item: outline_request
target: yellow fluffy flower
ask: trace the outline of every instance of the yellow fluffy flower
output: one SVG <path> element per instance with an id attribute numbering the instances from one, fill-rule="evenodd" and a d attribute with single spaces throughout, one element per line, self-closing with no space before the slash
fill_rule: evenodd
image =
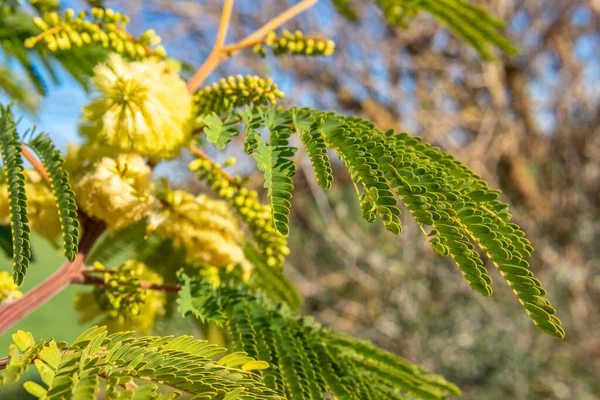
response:
<path id="1" fill-rule="evenodd" d="M 0 303 L 4 301 L 9 300 L 16 299 L 22 297 L 22 292 L 18 291 L 18 286 L 14 282 L 12 276 L 6 271 L 0 271 Z"/>
<path id="2" fill-rule="evenodd" d="M 176 157 L 191 135 L 192 123 L 192 96 L 188 93 L 185 82 L 178 76 L 178 68 L 171 62 L 151 60 L 128 63 L 117 54 L 111 54 L 107 63 L 95 67 L 92 81 L 99 93 L 99 97 L 83 109 L 83 121 L 81 129 L 91 140 L 107 144 L 126 152 L 133 152 L 156 161 Z"/>
<path id="3" fill-rule="evenodd" d="M 226 202 L 213 199 L 206 195 L 194 196 L 182 190 L 167 192 L 166 206 L 161 211 L 151 217 L 149 226 L 149 230 L 155 230 L 158 234 L 171 239 L 176 246 L 185 249 L 187 261 L 193 264 L 202 264 L 211 266 L 231 268 L 238 264 L 243 268 L 246 279 L 248 278 L 252 268 L 243 251 L 243 242 L 244 236 L 238 222 L 232 214 Z"/>
<path id="4" fill-rule="evenodd" d="M 89 215 L 105 222 L 109 228 L 117 230 L 140 220 L 146 216 L 150 210 L 153 199 L 150 193 L 151 185 L 151 169 L 147 166 L 142 157 L 137 155 L 121 154 L 116 159 L 105 157 L 95 163 L 93 169 L 82 177 L 76 185 L 76 194 L 79 206 Z"/>
<path id="5" fill-rule="evenodd" d="M 56 201 L 49 185 L 43 179 L 37 171 L 28 169 L 23 171 L 25 179 L 25 188 L 27 199 L 27 211 L 31 228 L 40 235 L 50 240 L 55 240 L 61 234 L 61 228 L 56 205 Z M 8 189 L 3 183 L 0 187 L 0 224 L 5 225 L 10 224 Z"/>

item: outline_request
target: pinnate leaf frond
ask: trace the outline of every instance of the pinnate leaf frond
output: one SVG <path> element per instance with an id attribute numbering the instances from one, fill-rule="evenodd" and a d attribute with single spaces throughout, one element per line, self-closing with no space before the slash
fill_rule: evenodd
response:
<path id="1" fill-rule="evenodd" d="M 179 293 L 179 311 L 185 315 L 191 314 L 206 322 L 222 324 L 225 319 L 231 341 L 235 348 L 269 361 L 271 367 L 262 373 L 265 384 L 282 395 L 287 394 L 290 399 L 320 399 L 329 396 L 351 399 L 388 399 L 387 392 L 396 394 L 397 398 L 408 395 L 425 399 L 442 399 L 452 394 L 459 394 L 458 388 L 441 378 L 392 354 L 379 349 L 367 342 L 356 340 L 322 327 L 309 318 L 303 318 L 293 314 L 284 305 L 270 302 L 262 295 L 237 286 L 227 285 L 215 288 L 201 279 L 193 279 L 181 274 L 184 289 Z"/>
<path id="2" fill-rule="evenodd" d="M 238 398 L 274 400 L 282 398 L 276 392 L 266 387 L 252 370 L 261 370 L 269 367 L 268 363 L 256 360 L 243 352 L 228 354 L 215 361 L 215 356 L 225 353 L 226 349 L 187 336 L 171 337 L 160 337 L 148 336 L 135 338 L 132 332 L 122 332 L 107 336 L 106 327 L 93 327 L 81 335 L 70 345 L 42 340 L 35 342 L 30 334 L 20 331 L 12 337 L 16 344 L 10 346 L 10 356 L 0 384 L 16 382 L 34 361 L 46 387 L 37 384 L 25 383 L 25 387 L 30 393 L 46 399 L 74 398 L 79 399 L 96 399 L 104 382 L 106 399 L 167 399 L 179 397 L 183 395 L 209 399 Z M 172 390 L 163 391 L 165 386 Z"/>
<path id="3" fill-rule="evenodd" d="M 10 221 L 13 250 L 13 280 L 18 285 L 22 284 L 28 268 L 31 256 L 30 243 L 30 229 L 28 225 L 29 219 L 27 215 L 27 209 L 25 189 L 25 179 L 23 173 L 23 161 L 21 157 L 21 146 L 12 114 L 10 108 L 0 107 L 0 149 L 4 166 L 4 172 L 8 189 Z"/>
<path id="4" fill-rule="evenodd" d="M 378 217 L 389 231 L 397 234 L 401 232 L 399 205 L 403 204 L 417 221 L 435 251 L 452 259 L 457 265 L 472 289 L 485 296 L 492 295 L 491 279 L 478 252 L 482 250 L 503 276 L 537 327 L 554 337 L 563 338 L 564 333 L 539 281 L 534 278 L 527 261 L 533 248 L 518 225 L 512 222 L 507 205 L 498 200 L 500 191 L 489 188 L 486 182 L 450 155 L 406 133 L 379 130 L 370 122 L 359 118 L 343 116 L 336 113 L 297 108 L 289 110 L 273 109 L 266 110 L 256 109 L 239 112 L 240 120 L 245 123 L 246 149 L 253 153 L 259 167 L 265 174 L 265 183 L 270 200 L 272 217 L 278 233 L 287 234 L 294 165 L 290 158 L 297 151 L 287 143 L 292 133 L 298 133 L 309 154 L 319 181 L 327 189 L 332 178 L 326 149 L 332 149 L 349 171 L 366 220 L 372 222 Z M 262 127 L 271 131 L 270 142 L 266 141 L 259 132 Z"/>
<path id="5" fill-rule="evenodd" d="M 77 207 L 69 181 L 68 174 L 62 167 L 64 160 L 61 155 L 47 135 L 42 133 L 38 135 L 29 142 L 28 146 L 34 150 L 42 162 L 48 175 L 50 184 L 56 201 L 62 230 L 63 243 L 65 256 L 69 261 L 73 262 L 78 249 L 79 231 L 79 223 L 77 217 Z"/>

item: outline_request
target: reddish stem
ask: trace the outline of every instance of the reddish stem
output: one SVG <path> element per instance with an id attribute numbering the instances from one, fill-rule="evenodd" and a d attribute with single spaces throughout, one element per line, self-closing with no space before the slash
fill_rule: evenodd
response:
<path id="1" fill-rule="evenodd" d="M 25 317 L 59 293 L 67 287 L 81 275 L 81 270 L 84 265 L 85 258 L 91 248 L 104 229 L 104 225 L 93 221 L 89 221 L 83 234 L 79 246 L 79 250 L 73 263 L 67 262 L 43 282 L 28 292 L 21 298 L 0 304 L 0 335 L 7 331 L 16 323 Z"/>

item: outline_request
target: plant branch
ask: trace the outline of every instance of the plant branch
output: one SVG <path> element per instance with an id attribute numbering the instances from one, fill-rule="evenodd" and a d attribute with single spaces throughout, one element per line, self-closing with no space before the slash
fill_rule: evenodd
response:
<path id="1" fill-rule="evenodd" d="M 216 48 L 222 48 L 224 45 L 233 9 L 234 0 L 225 0 L 223 7 L 222 13 L 218 30 L 216 40 L 214 46 Z"/>
<path id="2" fill-rule="evenodd" d="M 191 78 L 187 86 L 189 92 L 192 93 L 197 89 L 206 78 L 223 60 L 227 58 L 226 54 L 223 50 L 225 40 L 232 12 L 234 0 L 225 0 L 222 12 L 216 39 L 215 43 L 208 57 L 202 65 Z"/>
<path id="3" fill-rule="evenodd" d="M 20 298 L 0 304 L 0 335 L 7 331 L 16 323 L 25 317 L 69 286 L 75 280 L 81 275 L 81 268 L 83 267 L 85 258 L 95 242 L 105 228 L 104 224 L 99 223 L 88 219 L 83 227 L 83 233 L 79 245 L 79 250 L 73 262 L 66 262 L 54 273 L 44 281 Z"/>
<path id="4" fill-rule="evenodd" d="M 270 32 L 280 26 L 292 19 L 299 14 L 309 8 L 315 5 L 319 0 L 304 0 L 273 18 L 254 32 L 239 42 L 233 44 L 228 46 L 224 46 L 224 42 L 227 29 L 231 15 L 231 9 L 227 6 L 232 6 L 233 1 L 226 0 L 224 6 L 216 42 L 211 52 L 205 61 L 199 68 L 190 80 L 187 86 L 190 93 L 194 92 L 205 80 L 222 62 L 240 51 L 257 43 Z"/>
<path id="5" fill-rule="evenodd" d="M 254 32 L 239 42 L 228 47 L 232 49 L 239 51 L 244 48 L 254 45 L 270 32 L 292 19 L 307 9 L 315 5 L 320 0 L 304 0 L 280 14 L 269 21 Z M 233 53 L 229 54 L 233 56 Z"/>
<path id="6" fill-rule="evenodd" d="M 193 154 L 199 158 L 210 162 L 216 166 L 216 162 L 213 160 L 201 150 L 193 145 L 190 150 Z M 219 167 L 217 169 L 220 174 L 232 185 L 238 187 L 240 186 L 239 182 L 223 169 Z"/>
<path id="7" fill-rule="evenodd" d="M 37 172 L 41 175 L 43 179 L 49 182 L 49 178 L 45 169 L 43 165 L 29 150 L 24 144 L 22 144 L 21 151 L 22 155 L 29 161 Z"/>
<path id="8" fill-rule="evenodd" d="M 177 293 L 181 288 L 181 284 L 167 284 L 169 283 L 162 284 L 154 283 L 146 281 L 141 281 L 139 286 L 143 289 L 147 290 L 151 290 L 162 291 L 170 293 Z M 70 282 L 76 284 L 92 285 L 101 287 L 107 285 L 103 278 L 98 277 L 90 275 L 90 271 L 86 272 L 88 273 L 80 274 Z M 105 273 L 114 273 L 114 271 L 109 270 L 101 271 L 97 270 L 92 272 Z"/>

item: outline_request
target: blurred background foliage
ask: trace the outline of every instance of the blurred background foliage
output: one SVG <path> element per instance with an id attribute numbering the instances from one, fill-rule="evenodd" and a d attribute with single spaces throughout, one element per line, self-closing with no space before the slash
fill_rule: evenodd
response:
<path id="1" fill-rule="evenodd" d="M 349 1 L 362 20 L 351 24 L 336 13 L 331 2 L 324 0 L 285 27 L 291 30 L 301 28 L 305 34 L 330 38 L 336 42 L 336 54 L 329 58 L 287 57 L 262 59 L 248 51 L 224 63 L 210 81 L 235 73 L 272 76 L 286 96 L 284 104 L 331 109 L 372 119 L 380 128 L 410 131 L 447 150 L 505 193 L 502 199 L 510 203 L 516 220 L 529 235 L 536 249 L 531 264 L 535 274 L 544 283 L 566 329 L 567 338 L 559 343 L 535 330 L 505 285 L 497 285 L 493 300 L 474 295 L 454 265 L 432 252 L 410 217 L 403 219 L 404 233 L 398 238 L 362 221 L 348 177 L 338 167 L 334 189 L 326 195 L 315 189 L 314 175 L 301 172 L 296 175 L 289 257 L 286 269 L 305 299 L 304 311 L 320 321 L 423 364 L 461 386 L 465 399 L 595 399 L 600 391 L 600 226 L 600 2 L 596 0 L 474 0 L 507 22 L 505 32 L 521 53 L 487 62 L 424 14 L 413 18 L 409 29 L 391 28 L 382 22 L 381 10 L 365 0 Z M 197 66 L 209 54 L 221 8 L 221 1 L 149 0 L 143 2 L 109 1 L 103 3 L 131 15 L 133 33 L 142 33 L 149 25 L 157 31 L 170 54 Z M 47 72 L 39 72 L 49 97 L 25 103 L 30 110 L 38 109 L 39 125 L 65 145 L 73 136 L 84 96 L 72 78 L 57 79 L 61 86 L 53 85 Z M 32 330 L 36 335 L 71 340 L 79 330 L 72 300 L 77 288 L 71 288 L 21 322 L 18 328 Z M 229 40 L 240 39 L 294 1 L 261 0 L 259 8 L 256 2 L 237 1 Z M 37 261 L 30 271 L 40 281 L 61 263 L 52 248 L 36 243 Z M 156 326 L 160 334 L 197 328 L 185 321 L 167 318 Z M 185 173 L 171 174 L 173 165 L 161 169 L 179 184 L 206 191 Z M 235 172 L 252 176 L 251 163 L 240 159 Z M 27 71 L 8 62 L 5 67 L 18 77 Z M 6 348 L 10 337 L 0 337 L 0 348 Z M 84 2 L 64 2 L 78 10 Z M 9 269 L 8 260 L 2 260 L 3 269 Z M 301 154 L 299 164 L 308 162 Z"/>

